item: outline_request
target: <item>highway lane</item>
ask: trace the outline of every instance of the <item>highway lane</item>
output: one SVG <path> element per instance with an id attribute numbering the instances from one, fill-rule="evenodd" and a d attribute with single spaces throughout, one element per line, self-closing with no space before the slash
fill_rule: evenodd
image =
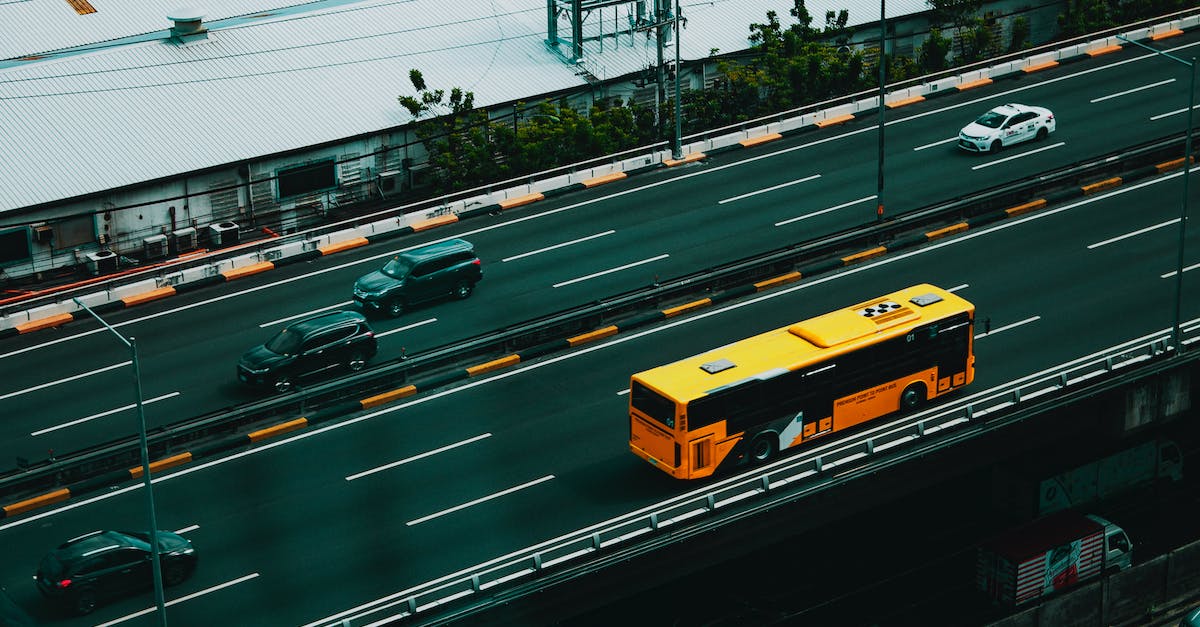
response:
<path id="1" fill-rule="evenodd" d="M 668 498 L 690 488 L 651 469 L 626 451 L 626 387 L 630 373 L 922 280 L 957 288 L 978 305 L 980 320 L 991 319 L 991 332 L 978 340 L 978 379 L 969 394 L 1169 325 L 1173 283 L 1160 275 L 1174 263 L 1175 233 L 1168 227 L 1143 230 L 1172 219 L 1179 176 L 978 231 L 624 337 L 360 416 L 354 421 L 297 434 L 224 461 L 163 473 L 155 485 L 162 528 L 188 528 L 203 555 L 197 576 L 169 593 L 171 600 L 230 584 L 171 606 L 170 619 L 176 625 L 237 624 L 294 625 L 329 617 L 355 606 Z M 57 617 L 38 601 L 28 576 L 47 547 L 91 528 L 137 526 L 143 518 L 137 486 L 0 524 L 0 543 L 6 557 L 0 582 L 21 605 L 53 625 L 96 624 L 129 616 L 153 604 L 149 595 L 105 606 L 88 622 Z M 1189 290 L 1184 310 L 1190 320 L 1200 314 L 1195 290 Z M 153 624 L 144 616 L 116 623 L 126 625 Z"/>
<path id="2" fill-rule="evenodd" d="M 873 218 L 875 129 L 868 119 L 846 127 L 809 135 L 763 150 L 576 195 L 450 232 L 470 233 L 488 264 L 487 279 L 469 306 L 438 306 L 406 317 L 405 324 L 434 321 L 404 332 L 402 342 L 389 341 L 383 354 L 394 357 L 401 348 L 412 351 L 587 300 L 855 224 Z M 1174 116 L 1150 120 L 1167 112 L 1164 93 L 1176 86 L 1170 65 L 1133 50 L 889 112 L 888 211 L 902 210 L 1056 166 L 1161 132 Z M 148 398 L 164 398 L 150 416 L 151 424 L 175 420 L 182 414 L 214 409 L 247 398 L 229 377 L 236 354 L 270 334 L 256 325 L 348 302 L 348 284 L 398 247 L 393 243 L 310 264 L 110 316 L 117 321 L 134 320 L 220 294 L 235 294 L 297 276 L 299 280 L 125 327 L 142 338 Z M 6 384 L 0 395 L 6 413 L 22 418 L 4 424 L 5 441 L 20 442 L 12 454 L 36 458 L 51 448 L 62 451 L 129 433 L 130 412 L 109 413 L 129 404 L 128 378 L 119 368 L 72 379 L 125 360 L 116 339 L 98 335 L 22 353 L 0 352 Z M 1014 149 L 999 159 L 960 153 L 949 140 L 963 123 L 994 103 L 1020 99 L 1053 107 L 1062 127 L 1046 145 Z M 5 343 L 19 350 L 45 340 L 41 335 Z M 552 246 L 560 248 L 499 263 L 494 262 Z M 1182 40 L 1170 49 L 1184 55 L 1194 44 Z M 403 245 L 444 236 L 440 234 L 406 240 Z M 54 334 L 73 336 L 83 324 Z M 401 323 L 383 322 L 382 330 L 398 329 Z M 83 427 L 60 427 L 82 420 Z"/>
<path id="3" fill-rule="evenodd" d="M 686 168 L 661 172 L 435 232 L 282 269 L 255 277 L 106 316 L 140 341 L 148 422 L 153 426 L 253 398 L 233 380 L 233 363 L 243 350 L 267 338 L 285 319 L 347 303 L 354 278 L 380 265 L 393 251 L 451 235 L 465 235 L 476 243 L 487 268 L 477 294 L 467 303 L 443 303 L 375 324 L 383 334 L 381 361 L 601 297 L 874 219 L 876 130 L 869 119 Z M 1179 86 L 1175 68 L 1145 53 L 1131 50 L 888 112 L 887 204 L 889 214 L 1028 175 L 1169 131 L 1183 120 L 1170 103 Z M 63 452 L 132 433 L 131 383 L 122 363 L 129 358 L 116 339 L 99 332 L 65 342 L 97 324 L 82 321 L 63 329 L 14 338 L 0 346 L 0 408 L 8 418 L 0 427 L 8 458 L 42 459 L 50 449 Z M 961 153 L 949 142 L 959 127 L 990 106 L 1015 99 L 1053 107 L 1061 128 L 1048 142 L 1024 145 L 994 157 Z M 1194 35 L 1169 47 L 1178 55 L 1194 50 Z"/>

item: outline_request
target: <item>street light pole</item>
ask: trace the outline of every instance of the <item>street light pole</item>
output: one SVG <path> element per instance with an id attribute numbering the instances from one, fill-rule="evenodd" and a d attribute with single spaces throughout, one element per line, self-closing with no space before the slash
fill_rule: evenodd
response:
<path id="1" fill-rule="evenodd" d="M 1174 313 L 1171 342 L 1177 354 L 1182 353 L 1183 347 L 1181 339 L 1182 283 L 1184 269 L 1186 226 L 1188 216 L 1190 171 L 1193 153 L 1193 116 L 1195 101 L 1196 57 L 1188 61 L 1144 44 L 1127 38 L 1122 35 L 1115 35 L 1118 39 L 1133 44 L 1188 67 L 1190 75 L 1188 95 L 1187 122 L 1183 176 L 1183 194 L 1179 222 L 1179 235 L 1177 265 L 1175 275 L 1175 292 Z"/>
<path id="2" fill-rule="evenodd" d="M 884 214 L 884 165 L 885 143 L 885 98 L 886 94 L 885 83 L 885 47 L 886 37 L 885 0 L 880 0 L 880 46 L 879 55 L 878 116 L 879 120 L 878 137 L 878 162 L 877 185 L 877 220 L 883 220 Z"/>
<path id="3" fill-rule="evenodd" d="M 134 337 L 125 338 L 76 297 L 73 301 L 99 322 L 129 348 L 131 356 L 136 404 L 139 424 L 139 434 L 144 490 L 146 494 L 153 581 L 157 609 L 162 627 L 167 624 L 157 529 L 156 513 L 153 495 L 147 439 L 147 433 L 140 376 L 140 368 L 136 341 Z"/>
<path id="4" fill-rule="evenodd" d="M 1178 254 L 1176 274 L 1176 294 L 1172 338 L 1177 354 L 1182 353 L 1183 347 L 1180 334 L 1182 299 L 1182 282 L 1184 269 L 1184 253 L 1188 207 L 1189 184 L 1192 156 L 1193 118 L 1195 94 L 1196 60 L 1193 56 L 1189 65 L 1190 74 L 1189 99 L 1187 118 L 1188 129 L 1185 144 L 1183 199 L 1180 220 Z"/>
<path id="5" fill-rule="evenodd" d="M 681 132 L 681 96 L 680 79 L 681 75 L 680 56 L 680 39 L 679 24 L 680 2 L 676 0 L 674 10 L 675 63 L 674 98 L 674 106 L 675 128 L 673 147 L 673 159 L 677 160 L 682 159 Z"/>

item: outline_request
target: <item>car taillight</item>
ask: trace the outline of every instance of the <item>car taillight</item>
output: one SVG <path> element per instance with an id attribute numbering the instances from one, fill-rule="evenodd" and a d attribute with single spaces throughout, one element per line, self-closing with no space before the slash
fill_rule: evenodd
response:
<path id="1" fill-rule="evenodd" d="M 472 261 L 472 265 L 479 266 L 481 266 L 481 261 L 482 260 L 476 259 Z"/>
<path id="2" fill-rule="evenodd" d="M 66 588 L 70 586 L 73 580 L 70 579 L 62 579 L 56 583 L 58 588 Z"/>

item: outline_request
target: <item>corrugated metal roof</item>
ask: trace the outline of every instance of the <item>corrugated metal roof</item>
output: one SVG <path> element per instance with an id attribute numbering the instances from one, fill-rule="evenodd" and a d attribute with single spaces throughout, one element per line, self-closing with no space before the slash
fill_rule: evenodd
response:
<path id="1" fill-rule="evenodd" d="M 0 59 L 12 59 L 80 46 L 112 41 L 126 37 L 167 30 L 172 25 L 167 15 L 187 4 L 189 0 L 85 0 L 74 5 L 94 8 L 94 12 L 80 12 L 66 0 L 7 0 L 0 3 Z M 197 0 L 206 21 L 267 12 L 308 3 L 291 0 Z"/>
<path id="2" fill-rule="evenodd" d="M 180 46 L 165 38 L 113 47 L 0 69 L 0 212 L 55 201 L 387 129 L 410 122 L 410 116 L 395 100 L 401 95 L 415 95 L 407 77 L 410 69 L 421 69 L 430 88 L 460 87 L 473 93 L 478 108 L 586 85 L 585 77 L 545 45 L 545 0 L 498 0 L 447 4 L 437 0 L 379 0 L 349 5 L 307 5 L 310 11 L 211 29 L 208 42 Z M 713 47 L 727 52 L 747 48 L 748 23 L 762 21 L 775 0 L 720 0 L 683 5 L 688 22 L 681 54 L 686 58 L 707 57 Z M 653 39 L 624 37 L 623 45 L 588 43 L 585 66 L 595 77 L 613 78 L 643 69 L 655 58 Z M 813 15 L 825 15 L 813 2 Z"/>

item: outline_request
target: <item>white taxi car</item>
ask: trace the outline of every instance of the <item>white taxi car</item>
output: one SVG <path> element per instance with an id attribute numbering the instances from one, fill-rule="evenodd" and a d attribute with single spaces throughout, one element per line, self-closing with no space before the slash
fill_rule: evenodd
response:
<path id="1" fill-rule="evenodd" d="M 1012 103 L 995 107 L 961 129 L 958 140 L 958 147 L 971 152 L 998 152 L 1004 147 L 1034 139 L 1040 140 L 1045 138 L 1056 129 L 1056 122 L 1052 112 L 1046 108 Z"/>

